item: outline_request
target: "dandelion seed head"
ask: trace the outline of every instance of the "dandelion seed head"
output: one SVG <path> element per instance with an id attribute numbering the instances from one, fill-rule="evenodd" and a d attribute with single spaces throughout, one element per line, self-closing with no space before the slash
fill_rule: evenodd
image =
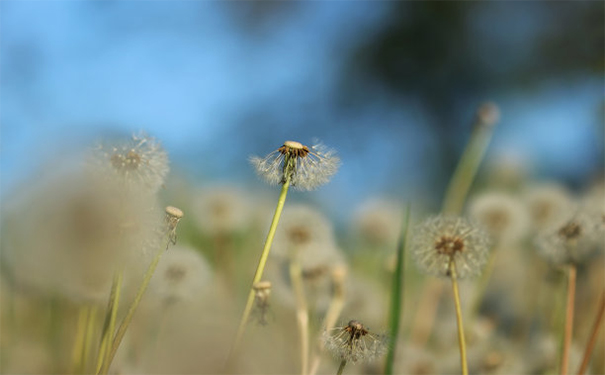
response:
<path id="1" fill-rule="evenodd" d="M 399 203 L 383 199 L 372 199 L 362 204 L 355 214 L 354 223 L 355 232 L 360 234 L 362 238 L 370 244 L 380 246 L 391 248 L 396 245 L 401 231 L 402 215 L 402 208 Z"/>
<path id="2" fill-rule="evenodd" d="M 101 173 L 102 177 L 116 179 L 126 188 L 135 191 L 153 193 L 157 192 L 162 185 L 169 170 L 167 154 L 158 141 L 144 133 L 132 135 L 128 140 L 114 141 L 103 141 L 94 148 L 91 163 L 93 173 Z"/>
<path id="3" fill-rule="evenodd" d="M 534 230 L 538 232 L 551 227 L 571 210 L 573 210 L 575 205 L 571 196 L 565 188 L 555 183 L 543 183 L 528 187 L 524 192 L 524 200 L 530 215 L 531 220 Z"/>
<path id="4" fill-rule="evenodd" d="M 450 263 L 455 264 L 458 278 L 472 277 L 480 273 L 482 268 L 486 262 L 489 249 L 489 238 L 487 233 L 479 227 L 460 217 L 450 216 L 435 216 L 416 226 L 410 245 L 412 254 L 419 268 L 425 272 L 433 275 L 449 277 Z"/>
<path id="5" fill-rule="evenodd" d="M 512 196 L 505 193 L 491 192 L 476 197 L 469 203 L 469 216 L 484 227 L 489 232 L 492 237 L 500 242 L 514 243 L 522 239 L 527 233 L 530 228 L 530 222 L 529 215 L 524 205 L 518 200 Z"/>
<path id="6" fill-rule="evenodd" d="M 334 151 L 319 143 L 313 146 L 307 146 L 295 141 L 286 141 L 281 147 L 262 158 L 256 156 L 250 157 L 250 162 L 255 168 L 258 175 L 271 185 L 283 184 L 289 176 L 291 186 L 299 190 L 312 190 L 328 182 L 332 176 L 336 173 L 340 164 L 340 160 Z"/>
<path id="7" fill-rule="evenodd" d="M 166 303 L 174 303 L 178 301 L 190 301 L 200 297 L 210 285 L 212 278 L 212 272 L 210 267 L 201 254 L 193 248 L 182 245 L 176 245 L 164 254 L 158 265 L 150 284 L 150 289 L 155 296 Z"/>
<path id="8" fill-rule="evenodd" d="M 197 194 L 194 200 L 194 215 L 201 232 L 209 236 L 225 236 L 246 229 L 252 220 L 252 209 L 246 196 L 238 190 L 230 186 L 215 186 L 205 189 Z"/>
<path id="9" fill-rule="evenodd" d="M 560 220 L 548 228 L 539 233 L 536 239 L 536 244 L 541 255 L 554 264 L 561 264 L 578 263 L 586 259 L 598 246 L 602 244 L 602 233 L 599 232 L 598 219 L 581 210 L 577 210 L 572 213 L 561 217 Z"/>
<path id="10" fill-rule="evenodd" d="M 492 126 L 498 122 L 500 118 L 500 109 L 495 103 L 491 102 L 485 102 L 478 108 L 476 113 L 477 123 L 482 126 Z"/>
<path id="11" fill-rule="evenodd" d="M 385 335 L 373 333 L 359 321 L 355 320 L 350 320 L 346 325 L 334 328 L 323 333 L 323 339 L 325 347 L 339 360 L 345 360 L 353 364 L 360 362 L 369 362 L 383 355 L 387 349 L 387 339 Z"/>

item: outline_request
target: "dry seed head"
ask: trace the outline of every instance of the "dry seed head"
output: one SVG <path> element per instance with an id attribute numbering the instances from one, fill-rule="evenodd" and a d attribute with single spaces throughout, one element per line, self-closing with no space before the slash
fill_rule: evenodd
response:
<path id="1" fill-rule="evenodd" d="M 419 268 L 427 273 L 439 276 L 450 276 L 450 263 L 454 263 L 459 278 L 476 275 L 480 273 L 483 266 L 486 262 L 489 249 L 489 237 L 485 231 L 460 217 L 439 215 L 428 219 L 416 227 L 411 242 L 411 251 Z"/>
<path id="2" fill-rule="evenodd" d="M 325 347 L 339 360 L 345 360 L 353 364 L 360 362 L 371 361 L 385 353 L 387 348 L 387 340 L 386 336 L 373 333 L 359 321 L 355 320 L 351 320 L 344 326 L 335 328 L 324 332 L 323 339 Z"/>
<path id="3" fill-rule="evenodd" d="M 495 103 L 491 102 L 485 102 L 478 108 L 476 114 L 477 124 L 480 126 L 493 126 L 499 121 L 500 117 L 500 112 L 499 108 Z"/>
<path id="4" fill-rule="evenodd" d="M 171 206 L 167 206 L 165 210 L 166 216 L 167 229 L 170 240 L 172 244 L 176 244 L 176 229 L 179 222 L 183 216 L 183 211 L 175 207 Z"/>
<path id="5" fill-rule="evenodd" d="M 253 289 L 257 291 L 266 290 L 270 290 L 271 288 L 271 282 L 269 281 L 260 281 L 255 283 L 254 282 Z"/>
<path id="6" fill-rule="evenodd" d="M 340 161 L 335 152 L 320 144 L 312 146 L 307 146 L 295 141 L 286 141 L 283 145 L 263 158 L 255 156 L 251 157 L 250 161 L 255 168 L 258 175 L 262 177 L 265 181 L 272 185 L 283 184 L 288 177 L 292 186 L 300 190 L 312 190 L 328 182 L 338 169 Z"/>

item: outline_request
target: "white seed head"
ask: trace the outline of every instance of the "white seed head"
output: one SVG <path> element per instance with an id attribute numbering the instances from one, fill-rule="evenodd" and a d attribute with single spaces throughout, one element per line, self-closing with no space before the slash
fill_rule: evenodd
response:
<path id="1" fill-rule="evenodd" d="M 340 164 L 340 160 L 336 155 L 335 151 L 327 148 L 321 144 L 317 144 L 311 147 L 303 145 L 298 142 L 292 141 L 286 141 L 283 146 L 263 158 L 255 156 L 250 158 L 250 162 L 255 168 L 258 175 L 271 185 L 283 184 L 289 176 L 291 185 L 298 190 L 312 190 L 328 182 L 332 176 L 336 173 Z"/>
<path id="2" fill-rule="evenodd" d="M 205 290 L 211 285 L 212 277 L 212 272 L 210 267 L 200 253 L 193 248 L 180 245 L 176 245 L 164 254 L 155 272 L 150 285 L 150 290 L 162 300 L 170 303 L 178 301 L 189 301 L 200 297 Z"/>
<path id="3" fill-rule="evenodd" d="M 450 261 L 455 265 L 458 278 L 472 277 L 480 273 L 487 260 L 490 246 L 488 232 L 460 217 L 439 215 L 428 219 L 414 228 L 410 246 L 411 252 L 419 268 L 429 274 L 446 277 L 450 277 Z"/>
<path id="4" fill-rule="evenodd" d="M 211 188 L 205 189 L 195 196 L 193 204 L 194 208 L 193 212 L 201 232 L 209 236 L 219 236 L 232 234 L 246 229 L 252 221 L 252 216 L 253 212 L 247 196 L 238 190 L 230 186 L 216 186 Z"/>
<path id="5" fill-rule="evenodd" d="M 396 245 L 400 235 L 402 220 L 402 206 L 397 202 L 380 199 L 364 202 L 355 214 L 354 222 L 355 232 L 360 234 L 369 243 L 375 245 L 381 245 L 392 249 Z"/>
<path id="6" fill-rule="evenodd" d="M 156 193 L 162 185 L 169 170 L 167 154 L 158 141 L 142 133 L 133 135 L 129 139 L 114 142 L 108 141 L 102 142 L 93 149 L 93 157 L 90 163 L 93 169 L 92 173 L 101 173 L 103 177 L 114 179 L 122 183 L 125 188 L 142 193 Z"/>
<path id="7" fill-rule="evenodd" d="M 530 222 L 529 215 L 524 205 L 513 196 L 506 193 L 494 192 L 490 192 L 474 197 L 469 204 L 469 216 L 484 227 L 490 234 L 495 239 L 499 242 L 515 243 L 522 239 L 527 234 L 530 227 Z"/>
<path id="8" fill-rule="evenodd" d="M 523 196 L 532 221 L 533 227 L 538 232 L 546 229 L 557 223 L 563 217 L 569 212 L 574 209 L 574 203 L 572 198 L 568 191 L 561 185 L 554 183 L 543 183 L 528 187 L 524 192 Z"/>
<path id="9" fill-rule="evenodd" d="M 575 211 L 572 213 L 560 218 L 556 223 L 541 232 L 536 239 L 536 244 L 541 255 L 554 264 L 560 264 L 579 263 L 586 259 L 597 247 L 601 247 L 603 242 L 602 232 L 599 231 L 594 217 L 589 215 L 582 211 Z"/>

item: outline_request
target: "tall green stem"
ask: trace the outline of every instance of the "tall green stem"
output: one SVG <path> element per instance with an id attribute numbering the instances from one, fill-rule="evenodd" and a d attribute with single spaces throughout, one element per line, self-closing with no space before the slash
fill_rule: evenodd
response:
<path id="1" fill-rule="evenodd" d="M 347 362 L 346 360 L 342 360 L 337 371 L 337 375 L 341 375 L 342 374 Z"/>
<path id="2" fill-rule="evenodd" d="M 468 375 L 468 370 L 466 354 L 466 348 L 464 332 L 462 314 L 459 293 L 457 280 L 457 276 L 455 263 L 452 260 L 450 263 L 450 269 L 455 305 L 457 322 L 458 332 L 458 338 L 460 351 L 462 372 L 463 375 Z"/>
<path id="3" fill-rule="evenodd" d="M 269 254 L 275 234 L 283 209 L 290 184 L 290 178 L 288 173 L 287 177 L 282 187 L 278 202 L 272 221 L 265 243 L 263 250 L 250 287 L 250 291 L 248 297 L 238 329 L 235 340 L 233 344 L 226 364 L 229 365 L 234 354 L 240 344 L 253 306 L 255 294 L 253 285 L 261 280 Z"/>
<path id="4" fill-rule="evenodd" d="M 134 300 L 130 306 L 126 316 L 122 321 L 118 329 L 114 338 L 109 347 L 109 351 L 99 373 L 102 374 L 107 374 L 112 361 L 132 319 L 143 296 L 156 269 L 161 257 L 166 250 L 171 240 L 170 236 L 166 234 L 162 245 L 156 254 L 148 268 L 140 285 Z"/>
<path id="5" fill-rule="evenodd" d="M 385 374 L 389 375 L 393 373 L 394 362 L 400 323 L 401 313 L 403 302 L 404 266 L 405 268 L 405 250 L 407 241 L 410 211 L 410 205 L 408 204 L 405 215 L 404 223 L 399 241 L 396 257 L 397 264 L 393 278 L 393 282 L 391 290 L 391 307 L 389 323 L 390 321 L 390 343 L 387 355 L 385 370 Z"/>
<path id="6" fill-rule="evenodd" d="M 563 346 L 560 374 L 565 375 L 567 374 L 569 359 L 569 353 L 572 339 L 573 329 L 574 306 L 576 282 L 576 266 L 572 264 L 573 265 L 569 265 L 568 277 L 567 300 L 566 307 L 565 324 Z"/>
<path id="7" fill-rule="evenodd" d="M 290 276 L 296 299 L 296 313 L 300 337 L 301 351 L 301 375 L 307 375 L 307 370 L 309 354 L 309 332 L 308 323 L 309 319 L 308 314 L 308 310 L 306 300 L 304 293 L 304 288 L 302 276 L 302 271 L 300 266 L 296 260 L 292 260 L 290 263 Z"/>

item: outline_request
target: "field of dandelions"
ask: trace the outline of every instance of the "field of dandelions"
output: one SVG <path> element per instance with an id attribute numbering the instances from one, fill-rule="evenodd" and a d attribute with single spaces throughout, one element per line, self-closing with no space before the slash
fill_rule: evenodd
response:
<path id="1" fill-rule="evenodd" d="M 92 145 L 80 159 L 35 177 L 3 202 L 2 216 L 0 369 L 2 373 L 75 374 L 208 374 L 231 373 L 260 374 L 605 374 L 605 337 L 601 325 L 604 305 L 604 278 L 605 190 L 603 181 L 586 181 L 584 189 L 573 192 L 557 181 L 533 180 L 514 167 L 479 168 L 498 118 L 497 108 L 490 104 L 481 107 L 467 137 L 468 143 L 448 186 L 443 186 L 442 210 L 431 212 L 413 202 L 378 197 L 346 209 L 347 215 L 335 224 L 319 207 L 287 197 L 292 188 L 311 194 L 329 182 L 341 164 L 336 147 L 305 139 L 275 140 L 275 148 L 264 155 L 249 155 L 250 165 L 267 184 L 265 191 L 251 191 L 244 186 L 215 182 L 196 185 L 169 176 L 169 157 L 159 140 L 141 132 L 124 139 L 104 139 Z"/>

